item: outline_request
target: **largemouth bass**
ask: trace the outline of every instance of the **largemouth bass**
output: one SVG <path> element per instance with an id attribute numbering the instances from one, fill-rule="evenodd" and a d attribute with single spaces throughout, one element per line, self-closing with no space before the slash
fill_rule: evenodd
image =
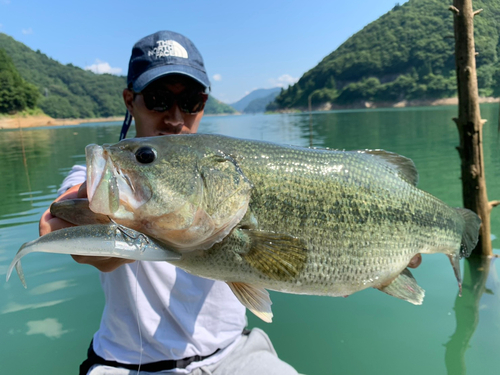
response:
<path id="1" fill-rule="evenodd" d="M 417 254 L 444 253 L 449 257 L 460 285 L 459 259 L 470 254 L 477 242 L 480 219 L 471 211 L 460 208 L 451 208 L 435 197 L 417 188 L 418 175 L 412 160 L 383 150 L 341 151 L 297 147 L 211 135 L 167 136 L 124 140 L 114 145 L 89 145 L 86 149 L 88 172 L 87 181 L 90 209 L 95 213 L 108 216 L 116 222 L 160 240 L 169 248 L 182 254 L 182 258 L 171 263 L 198 276 L 225 281 L 244 305 L 265 321 L 272 321 L 271 303 L 266 289 L 290 293 L 336 296 L 344 296 L 372 287 L 415 304 L 422 304 L 424 293 L 406 267 Z"/>

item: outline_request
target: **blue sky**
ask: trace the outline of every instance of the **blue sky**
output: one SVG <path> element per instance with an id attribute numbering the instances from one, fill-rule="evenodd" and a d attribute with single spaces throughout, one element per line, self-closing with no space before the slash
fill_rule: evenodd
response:
<path id="1" fill-rule="evenodd" d="M 212 84 L 212 93 L 214 97 L 227 103 L 235 102 L 254 89 L 281 86 L 287 87 L 290 82 L 294 82 L 352 35 L 394 7 L 395 0 L 287 0 L 258 0 L 246 1 L 230 0 L 146 0 L 142 1 L 92 0 L 80 1 L 44 0 L 0 0 L 0 31 L 64 64 L 71 63 L 79 67 L 126 75 L 132 45 L 142 37 L 162 29 L 171 30 L 182 33 L 191 39 L 202 53 Z"/>

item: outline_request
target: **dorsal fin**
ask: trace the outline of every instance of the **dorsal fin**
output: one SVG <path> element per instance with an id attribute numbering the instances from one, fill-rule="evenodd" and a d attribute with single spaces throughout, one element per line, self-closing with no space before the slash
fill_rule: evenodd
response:
<path id="1" fill-rule="evenodd" d="M 396 171 L 399 176 L 406 181 L 414 186 L 416 186 L 418 182 L 418 173 L 416 168 L 414 162 L 410 159 L 401 155 L 383 150 L 363 150 L 362 152 L 367 154 L 372 155 L 377 158 L 380 162 L 384 163 Z"/>

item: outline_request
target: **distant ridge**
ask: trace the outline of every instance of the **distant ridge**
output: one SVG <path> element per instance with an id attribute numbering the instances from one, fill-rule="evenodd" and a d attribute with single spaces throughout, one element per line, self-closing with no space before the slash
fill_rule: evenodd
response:
<path id="1" fill-rule="evenodd" d="M 259 100 L 251 105 L 248 112 L 254 113 L 257 112 L 265 112 L 265 106 L 270 102 L 278 95 L 282 88 L 277 87 L 274 88 L 266 89 L 257 89 L 251 92 L 247 95 L 238 101 L 229 105 L 235 109 L 240 112 L 247 112 L 246 108 L 255 100 Z M 266 102 L 263 107 L 260 103 Z"/>
<path id="2" fill-rule="evenodd" d="M 268 108 L 277 109 L 307 108 L 309 96 L 314 107 L 343 106 L 363 106 L 367 103 L 394 103 L 406 101 L 433 100 L 456 96 L 456 84 L 454 54 L 453 17 L 448 8 L 451 3 L 440 0 L 410 0 L 402 5 L 396 4 L 393 9 L 352 36 L 314 67 L 303 75 L 298 82 L 282 92 Z M 484 97 L 493 96 L 500 96 L 500 67 L 498 63 L 500 55 L 500 0 L 474 0 L 474 9 L 485 9 L 480 15 L 474 18 L 475 37 L 477 56 L 479 94 Z M 321 36 L 327 41 L 328 36 Z"/>
<path id="3" fill-rule="evenodd" d="M 235 114 L 237 111 L 232 107 L 231 106 L 216 99 L 212 96 L 209 96 L 209 98 L 206 104 L 205 109 L 205 114 L 209 114 L 213 115 L 218 114 Z"/>
<path id="4" fill-rule="evenodd" d="M 0 33 L 0 49 L 4 50 L 12 60 L 18 72 L 24 80 L 36 86 L 41 94 L 38 105 L 46 114 L 54 118 L 93 118 L 119 116 L 123 116 L 126 110 L 121 94 L 126 85 L 126 77 L 107 74 L 98 74 L 82 69 L 71 64 L 64 65 L 42 53 L 40 50 L 34 51 L 22 43 L 3 33 Z M 207 114 L 234 113 L 235 111 L 229 106 L 209 96 L 205 112 Z"/>

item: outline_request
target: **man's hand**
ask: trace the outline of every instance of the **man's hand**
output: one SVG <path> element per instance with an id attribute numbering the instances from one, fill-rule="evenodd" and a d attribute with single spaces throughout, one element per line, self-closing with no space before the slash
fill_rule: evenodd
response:
<path id="1" fill-rule="evenodd" d="M 40 236 L 42 236 L 49 233 L 66 227 L 70 227 L 74 225 L 66 221 L 56 217 L 51 214 L 49 207 L 43 214 L 40 220 L 39 225 L 39 232 Z M 80 187 L 86 184 L 79 184 L 81 185 L 76 185 L 69 189 L 55 200 L 55 202 L 63 200 L 79 198 L 86 197 L 86 193 L 80 192 Z M 81 194 L 85 194 L 85 196 L 80 196 Z"/>
<path id="2" fill-rule="evenodd" d="M 410 261 L 407 267 L 412 268 L 416 268 L 420 265 L 422 261 L 422 257 L 420 253 L 419 253 L 413 257 Z"/>
<path id="3" fill-rule="evenodd" d="M 92 256 L 71 255 L 76 262 L 83 264 L 88 264 L 94 266 L 102 272 L 109 272 L 114 270 L 123 264 L 135 262 L 133 260 L 110 257 Z M 68 227 L 74 226 L 74 225 L 66 221 L 52 215 L 49 208 L 45 211 L 40 220 L 39 225 L 39 230 L 40 236 L 42 236 L 53 231 Z M 79 198 L 87 198 L 86 182 L 82 184 L 73 186 L 55 200 L 56 201 Z"/>

